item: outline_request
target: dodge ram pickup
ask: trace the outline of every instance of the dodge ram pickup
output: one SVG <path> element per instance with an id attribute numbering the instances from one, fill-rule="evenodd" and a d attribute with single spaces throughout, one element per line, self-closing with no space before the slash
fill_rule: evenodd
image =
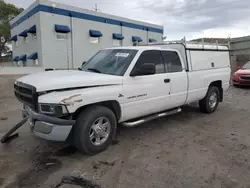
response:
<path id="1" fill-rule="evenodd" d="M 161 117 L 180 112 L 182 106 L 199 100 L 200 111 L 206 113 L 211 113 L 215 111 L 218 105 L 223 99 L 223 92 L 229 88 L 230 75 L 231 73 L 228 48 L 224 46 L 201 45 L 177 43 L 175 44 L 168 43 L 144 46 L 122 47 L 112 48 L 101 50 L 77 70 L 69 70 L 47 71 L 33 74 L 22 77 L 17 80 L 14 85 L 16 98 L 23 103 L 23 115 L 29 118 L 28 122 L 32 131 L 35 135 L 44 139 L 56 141 L 69 141 L 81 151 L 90 154 L 94 154 L 104 150 L 108 147 L 115 136 L 118 124 L 129 127 L 133 127 L 150 120 Z"/>

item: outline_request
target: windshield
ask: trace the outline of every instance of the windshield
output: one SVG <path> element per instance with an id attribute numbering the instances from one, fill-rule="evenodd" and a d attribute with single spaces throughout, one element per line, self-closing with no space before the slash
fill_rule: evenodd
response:
<path id="1" fill-rule="evenodd" d="M 137 50 L 119 49 L 108 49 L 106 50 L 102 50 L 100 51 L 94 56 L 83 66 L 82 70 L 85 71 L 107 74 L 112 75 L 116 75 L 123 76 L 130 64 L 137 52 Z"/>
<path id="2" fill-rule="evenodd" d="M 245 64 L 242 69 L 244 70 L 248 69 L 246 70 L 250 70 L 250 62 L 249 62 Z"/>

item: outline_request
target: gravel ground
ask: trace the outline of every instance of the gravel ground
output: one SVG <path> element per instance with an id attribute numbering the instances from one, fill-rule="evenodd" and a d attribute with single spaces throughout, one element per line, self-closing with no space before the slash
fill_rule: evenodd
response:
<path id="1" fill-rule="evenodd" d="M 0 187 L 7 188 L 72 188 L 81 186 L 65 184 L 69 183 L 88 184 L 90 188 L 99 186 L 105 188 L 147 188 L 187 187 L 193 188 L 200 187 L 209 188 L 214 187 L 219 188 L 250 187 L 250 125 L 250 88 L 235 88 L 231 87 L 225 95 L 224 102 L 220 104 L 216 112 L 209 115 L 200 113 L 196 105 L 184 107 L 181 113 L 149 122 L 135 128 L 119 128 L 116 142 L 107 150 L 95 156 L 87 156 L 64 144 L 46 141 L 34 137 L 26 125 L 18 129 L 19 137 L 8 144 L 0 145 Z M 0 117 L 7 117 L 7 120 L 0 120 L 0 137 L 21 118 L 20 105 L 13 96 L 13 77 L 0 78 Z M 65 176 L 74 176 L 82 179 L 61 179 Z M 91 182 L 97 186 L 90 185 Z M 81 181 L 85 179 L 90 181 Z"/>

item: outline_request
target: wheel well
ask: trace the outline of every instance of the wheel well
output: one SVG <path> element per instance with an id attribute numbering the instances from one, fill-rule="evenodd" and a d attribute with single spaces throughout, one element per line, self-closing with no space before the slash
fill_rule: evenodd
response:
<path id="1" fill-rule="evenodd" d="M 223 100 L 223 94 L 222 81 L 220 80 L 216 81 L 215 81 L 210 84 L 209 87 L 212 86 L 214 86 L 218 88 L 220 92 L 220 100 L 218 101 L 222 102 Z"/>
<path id="2" fill-rule="evenodd" d="M 74 114 L 73 115 L 73 119 L 77 119 L 76 118 L 80 112 L 81 112 L 90 106 L 97 105 L 105 106 L 106 107 L 113 111 L 113 112 L 115 115 L 118 121 L 120 119 L 121 115 L 121 109 L 120 105 L 117 101 L 113 100 L 110 101 L 106 101 L 102 102 L 94 103 L 78 108 Z"/>

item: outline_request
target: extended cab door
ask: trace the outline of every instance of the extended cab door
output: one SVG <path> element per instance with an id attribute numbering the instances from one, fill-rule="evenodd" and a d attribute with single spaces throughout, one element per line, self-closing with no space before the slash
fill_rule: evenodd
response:
<path id="1" fill-rule="evenodd" d="M 170 103 L 169 100 L 170 84 L 168 78 L 169 78 L 165 68 L 162 55 L 160 50 L 144 50 L 140 55 L 132 70 L 128 75 L 124 76 L 123 87 L 123 96 L 121 100 L 123 111 L 122 117 L 123 121 L 150 114 L 158 112 L 167 109 Z M 155 64 L 155 74 L 147 75 L 130 76 L 130 73 L 135 69 L 139 69 L 145 64 L 151 64 Z"/>
<path id="2" fill-rule="evenodd" d="M 162 54 L 167 72 L 167 76 L 170 80 L 170 102 L 169 106 L 171 106 L 171 108 L 182 106 L 185 102 L 187 97 L 188 83 L 188 76 L 186 71 L 184 67 L 184 63 L 181 59 L 177 51 L 171 50 L 162 50 Z"/>

